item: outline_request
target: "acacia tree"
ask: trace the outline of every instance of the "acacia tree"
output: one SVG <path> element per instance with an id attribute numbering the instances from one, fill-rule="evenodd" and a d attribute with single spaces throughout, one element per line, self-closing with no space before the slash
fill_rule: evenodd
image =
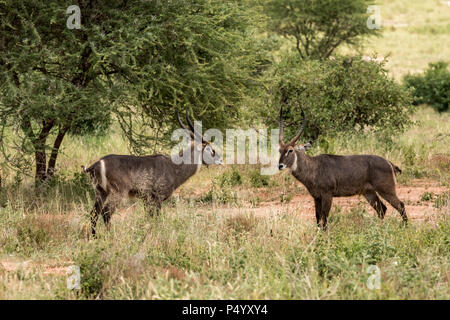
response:
<path id="1" fill-rule="evenodd" d="M 370 16 L 367 12 L 368 5 L 374 3 L 370 0 L 271 0 L 265 3 L 265 11 L 271 19 L 269 25 L 272 31 L 284 36 L 295 40 L 296 50 L 302 59 L 309 58 L 316 58 L 321 59 L 329 57 L 337 47 L 343 44 L 354 46 L 358 45 L 360 41 L 364 36 L 377 34 L 377 29 L 369 29 L 367 26 L 367 20 Z"/>
<path id="2" fill-rule="evenodd" d="M 77 1 L 81 12 L 81 29 L 68 29 L 66 9 L 74 2 L 69 0 L 7 0 L 0 2 L 0 96 L 1 138 L 4 154 L 10 164 L 18 165 L 28 158 L 22 154 L 34 153 L 36 182 L 40 182 L 53 175 L 59 150 L 66 134 L 79 134 L 106 129 L 114 115 L 137 152 L 142 150 L 142 140 L 147 143 L 159 133 L 167 133 L 172 125 L 176 108 L 189 108 L 204 119 L 206 124 L 221 127 L 237 118 L 240 100 L 251 84 L 252 75 L 263 54 L 254 40 L 250 28 L 258 17 L 249 13 L 245 1 L 171 0 L 164 1 L 124 0 L 120 1 L 92 0 Z"/>
<path id="3" fill-rule="evenodd" d="M 286 136 L 295 135 L 302 118 L 300 106 L 304 110 L 308 123 L 304 135 L 304 139 L 310 139 L 330 137 L 349 132 L 363 134 L 368 131 L 380 133 L 384 136 L 398 133 L 411 124 L 410 116 L 414 109 L 409 91 L 389 77 L 383 63 L 363 61 L 361 57 L 352 58 L 337 56 L 335 60 L 303 60 L 295 52 L 283 57 L 280 63 L 266 75 L 269 101 L 271 108 L 263 107 L 259 109 L 259 115 L 266 119 L 266 123 L 272 126 L 278 124 L 280 106 L 283 106 L 283 117 L 286 121 Z"/>

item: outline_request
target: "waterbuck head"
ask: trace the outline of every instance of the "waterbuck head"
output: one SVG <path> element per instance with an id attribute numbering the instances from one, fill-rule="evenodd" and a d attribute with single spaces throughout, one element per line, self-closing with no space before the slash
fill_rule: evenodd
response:
<path id="1" fill-rule="evenodd" d="M 282 169 L 288 168 L 295 171 L 297 164 L 297 151 L 304 152 L 311 147 L 311 143 L 307 143 L 302 145 L 295 145 L 305 129 L 306 119 L 303 109 L 301 107 L 301 110 L 303 121 L 302 125 L 299 131 L 295 137 L 286 144 L 283 137 L 283 130 L 282 107 L 280 110 L 280 130 L 279 134 L 280 146 L 279 153 L 280 151 L 280 157 L 278 166 L 279 170 L 284 170 Z"/>
<path id="2" fill-rule="evenodd" d="M 215 151 L 210 142 L 206 139 L 194 129 L 194 126 L 189 116 L 188 110 L 186 110 L 186 120 L 188 124 L 189 128 L 184 125 L 181 120 L 179 112 L 177 110 L 177 118 L 179 123 L 181 127 L 187 131 L 190 135 L 192 140 L 191 145 L 191 151 L 194 148 L 198 148 L 198 151 L 201 151 L 202 158 L 202 164 L 207 165 L 213 165 L 211 164 L 221 165 L 223 162 L 222 157 Z"/>

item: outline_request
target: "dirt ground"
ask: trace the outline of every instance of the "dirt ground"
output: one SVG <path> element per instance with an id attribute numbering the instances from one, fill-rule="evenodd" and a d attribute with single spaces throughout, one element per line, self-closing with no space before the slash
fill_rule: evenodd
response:
<path id="1" fill-rule="evenodd" d="M 404 202 L 406 207 L 406 211 L 409 218 L 415 221 L 434 222 L 439 211 L 434 205 L 434 198 L 439 195 L 449 191 L 449 188 L 442 186 L 437 182 L 429 180 L 414 180 L 408 185 L 397 185 L 397 194 L 400 200 Z M 273 194 L 266 192 L 255 193 L 263 201 L 256 207 L 247 207 L 243 206 L 234 208 L 217 208 L 221 213 L 228 214 L 250 213 L 259 216 L 264 216 L 287 211 L 296 214 L 301 218 L 315 220 L 314 200 L 305 189 L 300 194 L 296 195 L 287 203 L 281 203 L 280 200 L 264 201 L 264 199 L 273 198 Z M 357 206 L 364 206 L 368 212 L 375 213 L 373 209 L 367 202 L 363 196 L 354 196 L 350 197 L 333 198 L 332 212 L 337 207 L 341 209 L 341 212 L 347 212 Z M 400 214 L 382 198 L 383 203 L 387 206 L 386 216 L 394 216 L 400 218 Z M 435 197 L 428 201 L 422 201 L 422 195 L 426 192 L 432 193 Z"/>

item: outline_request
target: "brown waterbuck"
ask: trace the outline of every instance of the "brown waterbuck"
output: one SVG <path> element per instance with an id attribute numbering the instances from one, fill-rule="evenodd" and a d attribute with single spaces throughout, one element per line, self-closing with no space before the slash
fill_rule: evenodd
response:
<path id="1" fill-rule="evenodd" d="M 281 108 L 280 113 L 280 149 L 279 170 L 289 168 L 294 177 L 303 184 L 314 199 L 315 205 L 316 220 L 319 227 L 326 229 L 328 216 L 332 203 L 333 197 L 338 197 L 358 195 L 363 195 L 377 213 L 379 218 L 383 219 L 387 208 L 380 200 L 379 195 L 392 205 L 400 214 L 406 225 L 407 219 L 404 203 L 398 199 L 395 188 L 396 182 L 395 174 L 402 173 L 400 169 L 389 161 L 376 155 L 356 155 L 344 156 L 324 154 L 312 157 L 307 155 L 306 151 L 311 147 L 311 142 L 300 145 L 295 144 L 305 130 L 306 118 L 302 108 L 303 122 L 301 128 L 297 134 L 289 143 L 285 144 L 283 138 L 283 121 Z"/>
<path id="2" fill-rule="evenodd" d="M 129 197 L 136 197 L 143 200 L 151 215 L 160 211 L 162 202 L 171 196 L 175 190 L 197 172 L 202 164 L 221 164 L 222 160 L 212 147 L 209 141 L 205 140 L 202 135 L 195 131 L 187 110 L 186 117 L 189 129 L 182 122 L 177 111 L 177 118 L 181 127 L 188 132 L 191 138 L 191 142 L 185 150 L 181 151 L 179 155 L 188 160 L 177 164 L 173 162 L 170 156 L 159 154 L 147 156 L 119 155 L 108 155 L 102 158 L 86 169 L 83 166 L 83 171 L 90 174 L 95 191 L 95 203 L 91 215 L 91 233 L 95 236 L 98 217 L 100 213 L 109 231 L 111 216 L 122 199 Z"/>

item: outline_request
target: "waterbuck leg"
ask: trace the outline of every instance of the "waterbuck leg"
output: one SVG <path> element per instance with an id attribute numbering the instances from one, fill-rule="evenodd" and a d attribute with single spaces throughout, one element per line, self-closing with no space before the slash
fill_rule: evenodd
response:
<path id="1" fill-rule="evenodd" d="M 143 198 L 146 211 L 148 211 L 150 217 L 158 216 L 161 209 L 162 202 L 160 199 L 153 195 L 149 195 L 151 196 L 146 196 Z"/>
<path id="2" fill-rule="evenodd" d="M 96 198 L 94 206 L 90 214 L 91 220 L 91 232 L 94 238 L 96 235 L 96 226 L 98 218 L 98 216 L 102 210 L 107 197 L 106 193 L 102 190 L 98 189 L 96 191 Z"/>
<path id="3" fill-rule="evenodd" d="M 162 200 L 157 197 L 156 196 L 154 200 L 155 206 L 153 211 L 153 215 L 155 216 L 158 216 L 160 213 L 162 205 Z"/>
<path id="4" fill-rule="evenodd" d="M 379 192 L 380 196 L 382 197 L 396 209 L 400 214 L 402 218 L 404 223 L 407 224 L 408 220 L 406 213 L 405 207 L 403 202 L 399 200 L 396 194 L 383 193 Z"/>
<path id="5" fill-rule="evenodd" d="M 327 226 L 327 221 L 329 213 L 331 208 L 332 202 L 332 196 L 330 195 L 326 195 L 321 198 L 321 211 L 322 229 L 325 230 L 326 230 Z"/>
<path id="6" fill-rule="evenodd" d="M 317 226 L 320 227 L 321 213 L 321 199 L 319 198 L 314 198 L 315 206 L 315 210 Z"/>
<path id="7" fill-rule="evenodd" d="M 367 191 L 364 195 L 364 196 L 368 202 L 375 210 L 376 211 L 379 218 L 382 219 L 384 218 L 386 211 L 386 207 L 381 201 L 375 191 Z"/>
<path id="8" fill-rule="evenodd" d="M 106 227 L 109 232 L 110 228 L 110 223 L 111 217 L 114 211 L 115 211 L 115 207 L 113 204 L 109 203 L 107 203 L 102 210 L 101 213 L 103 219 Z"/>

